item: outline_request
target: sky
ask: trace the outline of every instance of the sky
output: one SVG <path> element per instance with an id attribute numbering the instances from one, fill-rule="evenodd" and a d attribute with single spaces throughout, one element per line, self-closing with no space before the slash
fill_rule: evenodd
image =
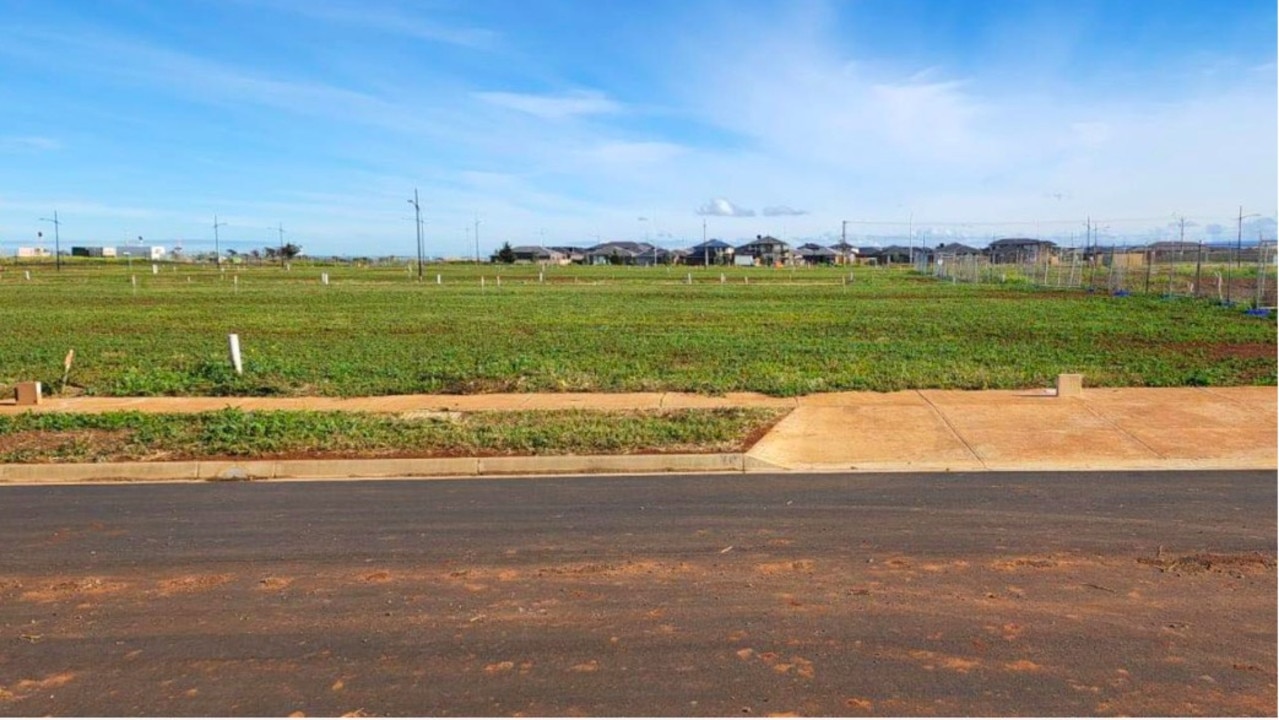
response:
<path id="1" fill-rule="evenodd" d="M 1279 209 L 1275 5 L 1274 1 L 1084 0 L 393 0 L 0 0 L 0 254 L 53 234 L 56 211 L 61 244 L 118 245 L 133 241 L 210 251 L 216 232 L 224 248 L 247 250 L 292 241 L 310 255 L 414 255 L 416 247 L 413 196 L 417 192 L 428 256 L 491 254 L 501 243 L 585 246 L 608 240 L 650 241 L 668 248 L 688 247 L 709 236 L 737 243 L 765 233 L 796 243 L 986 242 L 1011 234 L 1082 243 L 1086 221 L 1095 221 L 1101 243 L 1161 239 L 1186 239 L 1235 240 L 1241 206 L 1245 237 L 1274 236 Z"/>

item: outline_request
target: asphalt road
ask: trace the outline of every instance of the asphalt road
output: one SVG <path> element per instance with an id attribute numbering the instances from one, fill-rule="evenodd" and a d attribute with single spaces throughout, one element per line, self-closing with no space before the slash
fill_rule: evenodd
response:
<path id="1" fill-rule="evenodd" d="M 1275 715 L 1276 709 L 1276 478 L 1273 472 L 721 476 L 0 487 L 0 715 L 771 715 Z"/>

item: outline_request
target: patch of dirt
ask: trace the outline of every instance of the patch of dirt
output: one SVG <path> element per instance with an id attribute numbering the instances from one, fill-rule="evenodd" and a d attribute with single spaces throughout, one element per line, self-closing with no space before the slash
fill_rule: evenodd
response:
<path id="1" fill-rule="evenodd" d="M 1275 344 L 1255 342 L 1253 343 L 1225 343 L 1208 345 L 1209 357 L 1214 360 L 1239 359 L 1264 359 L 1275 360 L 1279 352 Z"/>
<path id="2" fill-rule="evenodd" d="M 59 453 L 71 447 L 81 447 L 86 454 L 95 454 L 117 451 L 132 435 L 132 431 L 124 430 L 74 430 L 70 431 L 24 431 L 0 435 L 0 454 L 21 453 L 30 453 L 42 456 Z"/>
<path id="3" fill-rule="evenodd" d="M 21 600 L 36 602 L 55 602 L 72 598 L 81 595 L 99 595 L 117 592 L 128 587 L 125 583 L 106 580 L 95 577 L 75 578 L 58 581 L 37 589 L 29 590 L 21 595 Z"/>
<path id="4" fill-rule="evenodd" d="M 1136 562 L 1158 568 L 1161 572 L 1194 574 L 1208 571 L 1233 574 L 1237 576 L 1248 572 L 1273 570 L 1277 567 L 1275 557 L 1257 553 L 1236 553 L 1230 554 L 1199 553 L 1174 557 L 1139 557 Z"/>
<path id="5" fill-rule="evenodd" d="M 218 574 L 214 575 L 190 575 L 158 581 L 157 586 L 163 595 L 185 592 L 196 592 L 208 590 L 222 585 L 230 581 L 233 577 L 228 574 Z"/>
<path id="6" fill-rule="evenodd" d="M 800 560 L 757 564 L 754 571 L 764 575 L 771 575 L 793 573 L 811 573 L 815 566 L 814 561 L 806 559 Z"/>

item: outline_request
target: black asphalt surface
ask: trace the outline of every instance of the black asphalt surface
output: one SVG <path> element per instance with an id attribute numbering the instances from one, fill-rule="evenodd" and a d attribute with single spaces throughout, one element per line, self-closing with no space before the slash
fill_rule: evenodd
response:
<path id="1" fill-rule="evenodd" d="M 988 473 L 916 475 L 758 475 L 47 486 L 0 486 L 0 713 L 11 715 L 769 715 L 1274 715 L 1276 711 L 1276 477 L 1274 472 L 1162 472 L 1158 473 Z"/>

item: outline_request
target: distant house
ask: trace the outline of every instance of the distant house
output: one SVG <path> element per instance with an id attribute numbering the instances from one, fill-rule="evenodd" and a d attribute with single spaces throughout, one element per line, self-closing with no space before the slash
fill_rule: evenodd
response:
<path id="1" fill-rule="evenodd" d="M 797 247 L 794 254 L 804 263 L 808 265 L 832 265 L 837 263 L 839 255 L 835 250 L 813 243 L 807 243 Z"/>
<path id="2" fill-rule="evenodd" d="M 567 262 L 565 255 L 557 250 L 540 246 L 516 246 L 511 248 L 514 258 L 514 262 L 520 264 L 563 264 Z M 496 261 L 496 255 L 492 258 Z"/>
<path id="3" fill-rule="evenodd" d="M 684 259 L 684 264 L 698 266 L 723 265 L 732 264 L 735 252 L 734 246 L 717 239 L 712 239 L 688 249 Z"/>
<path id="4" fill-rule="evenodd" d="M 51 253 L 48 249 L 41 247 L 18 247 L 16 251 L 16 257 L 21 258 L 31 258 L 50 257 Z"/>
<path id="5" fill-rule="evenodd" d="M 947 243 L 936 246 L 933 251 L 934 256 L 941 258 L 979 257 L 983 254 L 980 249 L 959 243 Z"/>
<path id="6" fill-rule="evenodd" d="M 769 266 L 775 266 L 787 264 L 791 261 L 792 253 L 788 244 L 771 236 L 763 236 L 757 235 L 756 240 L 737 247 L 734 254 L 736 264 L 749 264 Z M 743 263 L 744 258 L 749 258 L 751 262 Z"/>
<path id="7" fill-rule="evenodd" d="M 547 249 L 561 253 L 565 258 L 567 263 L 581 264 L 585 261 L 586 249 L 574 246 L 552 246 Z"/>
<path id="8" fill-rule="evenodd" d="M 858 248 L 846 242 L 839 242 L 829 247 L 837 253 L 837 263 L 851 265 L 857 261 L 859 254 Z"/>
<path id="9" fill-rule="evenodd" d="M 590 265 L 648 265 L 664 264 L 670 261 L 672 256 L 669 252 L 649 243 L 622 241 L 615 241 L 600 244 L 588 249 L 584 255 L 584 263 Z"/>
<path id="10" fill-rule="evenodd" d="M 884 265 L 909 263 L 912 253 L 918 257 L 923 248 L 913 248 L 897 245 L 891 245 L 883 247 L 870 246 L 860 248 L 859 256 L 865 264 L 873 264 Z"/>
<path id="11" fill-rule="evenodd" d="M 1028 238 L 1005 238 L 991 242 L 986 251 L 991 262 L 995 264 L 1034 263 L 1048 263 L 1055 262 L 1058 250 L 1057 245 L 1050 241 Z"/>

